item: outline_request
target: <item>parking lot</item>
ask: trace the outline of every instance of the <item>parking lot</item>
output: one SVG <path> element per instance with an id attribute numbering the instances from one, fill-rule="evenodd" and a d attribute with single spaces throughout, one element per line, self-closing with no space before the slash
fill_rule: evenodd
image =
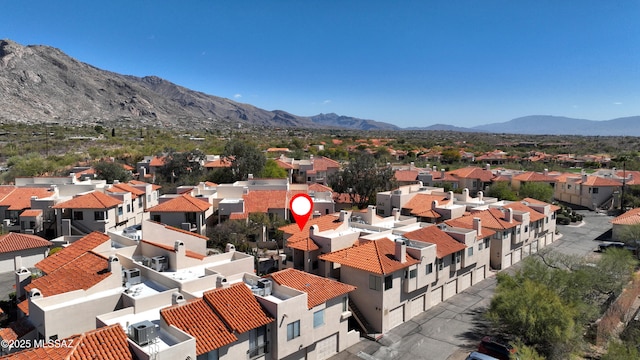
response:
<path id="1" fill-rule="evenodd" d="M 472 351 L 476 349 L 479 341 L 486 332 L 486 323 L 481 316 L 490 303 L 496 284 L 495 276 L 491 276 L 461 293 L 413 318 L 392 330 L 376 342 L 365 339 L 331 358 L 333 360 L 355 360 L 360 359 L 371 360 L 430 359 L 462 360 Z M 600 241 L 609 240 L 612 217 L 588 211 L 577 211 L 585 217 L 582 223 L 558 227 L 562 237 L 547 247 L 565 254 L 581 256 L 594 255 Z M 513 267 L 504 271 L 513 271 Z"/>

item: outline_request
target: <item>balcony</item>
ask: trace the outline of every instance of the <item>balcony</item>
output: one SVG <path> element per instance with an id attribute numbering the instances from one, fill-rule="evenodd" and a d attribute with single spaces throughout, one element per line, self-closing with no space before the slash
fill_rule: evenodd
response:
<path id="1" fill-rule="evenodd" d="M 250 348 L 247 352 L 250 359 L 252 359 L 268 353 L 268 342 L 265 342 L 265 343 L 250 347 Z"/>

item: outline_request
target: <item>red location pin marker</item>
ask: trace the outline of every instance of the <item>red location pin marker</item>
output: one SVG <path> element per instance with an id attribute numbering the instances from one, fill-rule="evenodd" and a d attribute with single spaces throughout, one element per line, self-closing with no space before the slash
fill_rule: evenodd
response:
<path id="1" fill-rule="evenodd" d="M 304 193 L 300 193 L 293 196 L 290 201 L 290 209 L 295 221 L 298 225 L 301 231 L 303 229 L 311 215 L 313 207 L 313 202 L 310 196 Z"/>

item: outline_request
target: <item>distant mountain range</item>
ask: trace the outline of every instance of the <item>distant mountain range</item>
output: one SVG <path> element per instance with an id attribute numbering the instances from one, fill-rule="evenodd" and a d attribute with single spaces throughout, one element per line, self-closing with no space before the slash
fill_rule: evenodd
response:
<path id="1" fill-rule="evenodd" d="M 53 47 L 37 45 L 24 46 L 9 40 L 0 40 L 0 123 L 17 122 L 35 124 L 47 122 L 75 125 L 108 124 L 130 126 L 157 126 L 190 129 L 217 126 L 236 126 L 240 124 L 259 126 L 313 128 L 340 128 L 364 130 L 414 130 L 451 131 L 557 135 L 561 134 L 615 136 L 640 136 L 640 116 L 601 121 L 594 121 L 551 116 L 528 116 L 501 123 L 496 123 L 467 128 L 441 124 L 403 129 L 388 123 L 339 115 L 331 113 L 307 117 L 295 115 L 282 110 L 266 110 L 250 105 L 188 89 L 155 76 L 139 77 L 124 75 L 100 69 L 74 59 Z"/>

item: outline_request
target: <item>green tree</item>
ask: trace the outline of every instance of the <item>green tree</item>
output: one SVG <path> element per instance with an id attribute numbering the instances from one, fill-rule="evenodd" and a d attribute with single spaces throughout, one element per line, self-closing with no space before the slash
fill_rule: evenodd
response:
<path id="1" fill-rule="evenodd" d="M 247 179 L 249 174 L 259 175 L 266 163 L 266 158 L 264 154 L 253 145 L 237 140 L 232 140 L 227 143 L 223 152 L 222 156 L 231 160 L 231 167 L 223 171 L 230 171 L 230 176 L 229 177 L 232 181 L 245 180 Z"/>
<path id="2" fill-rule="evenodd" d="M 374 156 L 366 152 L 362 152 L 349 162 L 345 168 L 331 175 L 328 180 L 329 184 L 335 192 L 348 194 L 352 203 L 359 208 L 363 208 L 375 202 L 376 195 L 378 192 L 390 190 L 396 186 L 395 180 L 393 178 L 394 173 L 390 166 L 377 166 Z"/>
<path id="3" fill-rule="evenodd" d="M 203 175 L 203 167 L 200 160 L 204 159 L 204 154 L 198 150 L 194 150 L 186 152 L 177 152 L 170 150 L 165 157 L 165 163 L 157 171 L 157 173 L 160 177 L 162 182 L 166 184 L 175 184 L 179 185 L 186 184 L 193 184 L 198 182 Z"/>
<path id="4" fill-rule="evenodd" d="M 486 196 L 493 197 L 503 200 L 515 201 L 519 199 L 516 194 L 511 187 L 508 182 L 499 181 L 501 182 L 496 182 L 492 184 L 486 194 Z"/>
<path id="5" fill-rule="evenodd" d="M 625 344 L 618 342 L 612 341 L 608 345 L 607 353 L 600 358 L 602 360 L 621 360 L 640 359 L 640 352 L 636 346 L 638 344 Z"/>
<path id="6" fill-rule="evenodd" d="M 284 169 L 279 166 L 274 159 L 268 159 L 265 164 L 265 165 L 260 174 L 260 177 L 265 178 L 287 178 L 288 176 L 287 170 Z"/>
<path id="7" fill-rule="evenodd" d="M 498 277 L 498 284 L 487 315 L 497 328 L 520 339 L 527 344 L 535 344 L 546 352 L 553 353 L 553 349 L 562 348 L 574 341 L 580 333 L 575 320 L 577 313 L 576 308 L 564 302 L 555 292 L 544 285 L 528 279 L 519 282 L 513 277 L 500 273 Z"/>
<path id="8" fill-rule="evenodd" d="M 548 183 L 540 182 L 525 182 L 521 187 L 519 191 L 520 198 L 531 198 L 546 202 L 551 202 L 553 198 L 553 189 Z"/>
<path id="9" fill-rule="evenodd" d="M 131 174 L 123 168 L 121 164 L 116 163 L 112 162 L 101 161 L 93 165 L 97 175 L 98 179 L 106 180 L 108 183 L 112 184 L 116 180 L 122 182 L 126 182 L 131 180 Z"/>
<path id="10" fill-rule="evenodd" d="M 450 164 L 452 163 L 459 162 L 461 158 L 460 151 L 457 149 L 446 149 L 441 152 L 441 159 L 442 163 L 446 163 Z"/>

